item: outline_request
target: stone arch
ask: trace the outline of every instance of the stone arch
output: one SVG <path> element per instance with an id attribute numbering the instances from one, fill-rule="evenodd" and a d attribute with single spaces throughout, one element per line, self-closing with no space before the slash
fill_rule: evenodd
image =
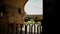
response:
<path id="1" fill-rule="evenodd" d="M 2 29 L 2 26 L 5 27 L 7 29 L 8 23 L 10 23 L 11 24 L 12 23 L 13 24 L 13 28 L 14 30 L 13 31 L 16 31 L 16 25 L 15 24 L 24 24 L 24 19 L 23 18 L 25 16 L 24 6 L 26 2 L 27 2 L 28 0 L 4 0 L 4 1 L 2 1 L 2 4 L 5 4 L 6 7 L 5 7 L 5 13 L 4 12 L 2 18 L 0 18 L 0 25 Z M 22 15 L 18 13 L 18 9 L 21 8 L 21 10 L 22 10 L 21 12 L 22 12 Z M 22 11 L 23 11 L 23 12 Z M 1 30 L 1 29 L 0 30 Z"/>

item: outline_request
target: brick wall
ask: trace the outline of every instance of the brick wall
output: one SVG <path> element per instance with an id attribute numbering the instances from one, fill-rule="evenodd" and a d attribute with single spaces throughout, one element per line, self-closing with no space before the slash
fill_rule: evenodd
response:
<path id="1" fill-rule="evenodd" d="M 1 20 L 5 20 L 11 23 L 14 23 L 12 22 L 17 23 L 21 23 L 22 24 L 24 20 L 23 18 L 25 15 L 24 7 L 26 2 L 28 1 L 26 0 L 4 0 L 4 4 L 6 5 L 5 12 L 3 16 L 3 19 Z M 21 10 L 21 14 L 18 13 L 18 9 L 20 8 Z"/>

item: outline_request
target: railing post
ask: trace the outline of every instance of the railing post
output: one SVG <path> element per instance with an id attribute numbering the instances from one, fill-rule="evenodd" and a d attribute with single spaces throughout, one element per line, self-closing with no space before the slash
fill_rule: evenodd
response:
<path id="1" fill-rule="evenodd" d="M 41 27 L 43 26 L 40 25 L 40 34 L 42 34 L 42 30 L 41 32 L 42 28 Z"/>
<path id="2" fill-rule="evenodd" d="M 37 34 L 38 34 L 38 25 L 37 27 Z"/>
<path id="3" fill-rule="evenodd" d="M 24 24 L 20 24 L 21 26 L 21 32 L 20 33 L 22 34 L 22 25 Z"/>
<path id="4" fill-rule="evenodd" d="M 39 24 L 37 27 L 37 34 L 38 34 L 38 28 Z"/>
<path id="5" fill-rule="evenodd" d="M 31 34 L 33 34 L 33 24 L 31 27 Z"/>
<path id="6" fill-rule="evenodd" d="M 41 33 L 39 32 L 40 30 L 39 26 L 41 25 L 38 25 L 37 28 L 37 34 Z"/>
<path id="7" fill-rule="evenodd" d="M 17 29 L 17 23 L 16 26 L 16 34 L 18 34 L 17 31 L 18 27 Z"/>
<path id="8" fill-rule="evenodd" d="M 34 23 L 34 34 L 35 34 L 35 33 L 36 29 L 35 31 L 36 28 Z"/>
<path id="9" fill-rule="evenodd" d="M 27 34 L 27 23 L 25 26 L 25 34 Z"/>
<path id="10" fill-rule="evenodd" d="M 29 34 L 30 34 L 30 23 L 29 25 Z"/>
<path id="11" fill-rule="evenodd" d="M 13 34 L 13 24 L 8 24 L 7 31 L 8 34 Z"/>

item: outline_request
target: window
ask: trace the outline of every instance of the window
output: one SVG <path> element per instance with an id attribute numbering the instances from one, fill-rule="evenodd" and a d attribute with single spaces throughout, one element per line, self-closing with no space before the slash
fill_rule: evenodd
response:
<path id="1" fill-rule="evenodd" d="M 21 8 L 19 8 L 18 11 L 19 14 L 21 14 Z"/>

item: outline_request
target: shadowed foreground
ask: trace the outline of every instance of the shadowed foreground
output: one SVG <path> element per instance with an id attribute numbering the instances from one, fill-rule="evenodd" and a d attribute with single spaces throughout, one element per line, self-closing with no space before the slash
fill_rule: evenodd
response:
<path id="1" fill-rule="evenodd" d="M 29 32 L 25 33 L 25 31 L 22 31 L 22 34 L 34 34 L 33 32 Z M 20 31 L 16 34 L 21 34 L 21 31 Z M 36 34 L 40 34 L 41 33 L 34 33 Z M 13 33 L 8 33 L 11 34 Z"/>
<path id="2" fill-rule="evenodd" d="M 39 27 L 35 25 L 35 27 L 33 27 L 30 25 L 24 25 L 24 27 L 20 29 L 15 29 L 17 30 L 13 32 L 13 29 L 10 29 L 10 27 L 6 29 L 6 28 L 1 27 L 0 30 L 0 34 L 41 34 L 40 31 L 41 33 L 41 28 L 40 30 L 41 26 L 39 26 Z M 33 26 L 34 26 L 34 25 L 33 24 Z"/>

